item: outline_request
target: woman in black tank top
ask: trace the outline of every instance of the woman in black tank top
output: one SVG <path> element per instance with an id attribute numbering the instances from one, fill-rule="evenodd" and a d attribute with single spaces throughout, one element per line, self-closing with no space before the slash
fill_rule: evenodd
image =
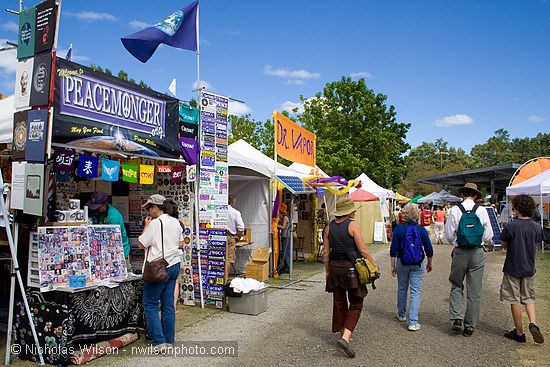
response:
<path id="1" fill-rule="evenodd" d="M 355 357 L 355 352 L 351 349 L 349 342 L 354 329 L 357 325 L 363 306 L 363 299 L 367 294 L 367 287 L 359 283 L 358 276 L 354 266 L 356 258 L 364 257 L 376 265 L 376 262 L 365 244 L 360 231 L 359 225 L 353 219 L 357 209 L 351 199 L 345 197 L 337 202 L 335 215 L 336 219 L 330 222 L 324 234 L 324 248 L 323 255 L 326 273 L 326 291 L 333 294 L 333 305 L 332 332 L 339 332 L 341 336 L 338 341 L 338 345 L 343 349 L 347 356 L 351 358 Z"/>

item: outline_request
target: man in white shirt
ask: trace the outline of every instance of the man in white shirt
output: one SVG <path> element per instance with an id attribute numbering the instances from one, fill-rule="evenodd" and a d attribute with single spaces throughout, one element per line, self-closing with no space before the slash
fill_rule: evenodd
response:
<path id="1" fill-rule="evenodd" d="M 460 205 L 466 211 L 471 211 L 475 205 L 474 201 L 481 198 L 481 192 L 477 190 L 477 185 L 473 183 L 468 183 L 463 187 L 459 188 L 458 192 L 465 201 L 451 208 L 445 226 L 445 234 L 448 241 L 455 247 L 452 253 L 452 261 L 449 279 L 451 286 L 449 305 L 450 318 L 453 322 L 452 330 L 456 332 L 463 332 L 463 336 L 471 336 L 476 326 L 479 316 L 483 275 L 485 263 L 484 252 L 482 247 L 483 243 L 490 242 L 493 236 L 493 232 L 487 212 L 485 208 L 478 206 L 475 211 L 483 227 L 483 234 L 479 244 L 460 245 L 457 236 L 460 220 L 463 214 Z M 466 278 L 467 298 L 467 306 L 464 314 L 463 309 L 464 278 Z"/>
<path id="2" fill-rule="evenodd" d="M 243 222 L 241 214 L 238 210 L 233 207 L 236 205 L 236 197 L 233 195 L 229 195 L 228 215 L 227 236 L 226 261 L 225 266 L 225 281 L 227 281 L 229 274 L 230 265 L 235 263 L 236 257 L 236 244 L 239 238 L 244 234 L 245 230 L 244 222 Z"/>

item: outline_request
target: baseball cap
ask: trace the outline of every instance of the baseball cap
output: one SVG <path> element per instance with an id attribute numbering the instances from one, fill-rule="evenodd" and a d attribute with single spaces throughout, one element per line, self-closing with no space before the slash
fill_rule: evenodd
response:
<path id="1" fill-rule="evenodd" d="M 144 208 L 151 204 L 158 205 L 163 205 L 166 199 L 165 197 L 159 194 L 154 194 L 149 197 L 145 204 L 142 205 L 142 208 Z"/>
<path id="2" fill-rule="evenodd" d="M 102 192 L 96 192 L 91 195 L 91 196 L 90 200 L 85 204 L 87 205 L 89 209 L 94 210 L 98 209 L 102 204 L 107 202 L 108 200 L 108 196 L 106 193 Z"/>

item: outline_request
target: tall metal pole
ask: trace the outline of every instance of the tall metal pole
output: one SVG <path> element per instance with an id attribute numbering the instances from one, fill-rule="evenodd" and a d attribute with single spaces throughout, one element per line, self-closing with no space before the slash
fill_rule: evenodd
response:
<path id="1" fill-rule="evenodd" d="M 199 110 L 198 131 L 198 136 L 197 136 L 199 147 L 199 155 L 196 166 L 197 168 L 195 184 L 195 226 L 196 232 L 195 241 L 197 252 L 198 262 L 199 284 L 201 308 L 204 308 L 204 302 L 202 278 L 202 271 L 201 267 L 202 263 L 202 259 L 200 245 L 199 209 L 200 199 L 199 195 L 200 187 L 200 148 L 201 142 L 200 138 L 201 132 L 201 104 L 200 97 L 201 99 L 200 76 L 200 48 L 199 25 L 199 6 L 197 6 L 196 24 L 197 46 L 197 102 Z"/>

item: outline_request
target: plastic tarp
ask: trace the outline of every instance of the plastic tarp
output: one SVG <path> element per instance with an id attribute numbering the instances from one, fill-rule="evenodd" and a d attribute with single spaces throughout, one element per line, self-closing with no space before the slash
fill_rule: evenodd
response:
<path id="1" fill-rule="evenodd" d="M 550 169 L 549 169 L 531 178 L 520 183 L 506 188 L 506 193 L 508 196 L 525 195 L 530 195 L 538 202 L 542 201 L 542 202 L 546 203 L 550 202 Z"/>
<path id="2" fill-rule="evenodd" d="M 382 187 L 377 184 L 364 173 L 363 173 L 355 179 L 362 182 L 361 189 L 365 190 L 377 196 L 382 199 L 395 199 L 395 193 L 388 189 Z M 350 193 L 354 193 L 355 189 L 350 189 Z"/>
<path id="3" fill-rule="evenodd" d="M 11 143 L 13 139 L 13 116 L 15 111 L 14 106 L 14 96 L 10 96 L 0 100 L 0 143 Z"/>
<path id="4" fill-rule="evenodd" d="M 417 203 L 419 199 L 423 198 L 424 196 L 422 195 L 418 195 L 416 196 L 409 201 L 412 203 Z"/>

